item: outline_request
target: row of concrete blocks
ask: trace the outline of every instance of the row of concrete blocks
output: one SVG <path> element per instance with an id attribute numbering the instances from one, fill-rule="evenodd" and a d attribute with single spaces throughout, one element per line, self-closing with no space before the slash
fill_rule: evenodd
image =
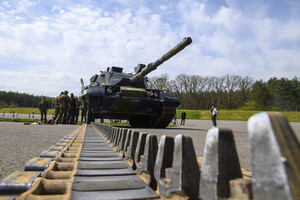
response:
<path id="1" fill-rule="evenodd" d="M 48 168 L 53 168 L 57 167 L 57 163 L 52 161 L 59 161 L 57 157 L 61 158 L 63 154 L 64 156 L 66 151 L 74 142 L 83 127 L 81 127 L 75 131 L 68 134 L 53 146 L 52 145 L 49 149 L 42 152 L 39 157 L 35 157 L 28 161 L 25 166 L 24 171 L 16 171 L 9 175 L 0 182 L 0 200 L 6 199 L 10 199 L 10 200 L 14 199 L 25 191 L 29 190 L 38 179 L 41 179 L 42 173 L 46 173 Z M 53 190 L 53 184 L 48 184 Z M 48 173 L 46 176 L 52 175 Z"/>
<path id="2" fill-rule="evenodd" d="M 162 136 L 158 145 L 157 136 L 150 134 L 129 129 L 115 127 L 103 124 L 94 124 L 104 135 L 105 137 L 114 148 L 124 159 L 151 188 L 159 192 L 162 197 L 167 198 L 210 199 L 230 198 L 233 199 L 300 199 L 300 154 L 299 143 L 297 138 L 283 115 L 276 113 L 261 113 L 251 117 L 248 122 L 248 130 L 251 143 L 252 175 L 246 172 L 241 169 L 235 145 L 234 137 L 231 130 L 214 128 L 209 130 L 207 134 L 203 158 L 197 158 L 195 152 L 191 138 L 183 135 L 178 135 L 175 137 Z"/>

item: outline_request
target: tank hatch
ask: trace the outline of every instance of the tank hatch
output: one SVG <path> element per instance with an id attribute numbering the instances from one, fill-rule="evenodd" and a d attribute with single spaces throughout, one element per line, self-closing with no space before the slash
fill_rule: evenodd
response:
<path id="1" fill-rule="evenodd" d="M 111 72 L 123 73 L 121 72 L 123 72 L 123 68 L 119 67 L 112 66 L 111 68 Z"/>

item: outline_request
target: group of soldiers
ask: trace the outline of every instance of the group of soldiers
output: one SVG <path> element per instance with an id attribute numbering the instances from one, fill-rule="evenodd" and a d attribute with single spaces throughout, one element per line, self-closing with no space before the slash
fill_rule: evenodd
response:
<path id="1" fill-rule="evenodd" d="M 56 124 L 77 124 L 78 122 L 79 111 L 81 108 L 82 116 L 81 123 L 83 118 L 85 118 L 86 112 L 86 106 L 84 102 L 80 101 L 78 97 L 73 95 L 73 93 L 71 93 L 69 97 L 68 92 L 69 91 L 63 91 L 65 92 L 61 92 L 61 94 L 55 98 L 55 114 L 53 120 L 54 123 L 56 119 Z"/>

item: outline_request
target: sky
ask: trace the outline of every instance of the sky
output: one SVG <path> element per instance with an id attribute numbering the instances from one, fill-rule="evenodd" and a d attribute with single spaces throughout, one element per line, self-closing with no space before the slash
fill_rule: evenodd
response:
<path id="1" fill-rule="evenodd" d="M 283 77 L 291 79 L 296 76 L 300 77 L 300 0 L 294 0 L 162 0 L 158 1 L 148 0 L 87 0 L 83 1 L 75 0 L 14 0 L 4 1 L 0 0 L 0 90 L 21 92 L 38 95 L 57 96 L 61 91 L 68 90 L 76 95 L 80 93 L 80 77 L 87 85 L 90 77 L 112 66 L 123 67 L 125 72 L 133 72 L 135 67 L 140 63 L 147 64 L 153 62 L 186 37 L 191 37 L 193 42 L 180 53 L 157 68 L 150 76 L 159 76 L 163 74 L 168 74 L 171 80 L 180 74 L 207 76 L 222 76 L 228 74 L 253 77 L 256 81 L 260 79 L 266 81 L 272 77 Z"/>

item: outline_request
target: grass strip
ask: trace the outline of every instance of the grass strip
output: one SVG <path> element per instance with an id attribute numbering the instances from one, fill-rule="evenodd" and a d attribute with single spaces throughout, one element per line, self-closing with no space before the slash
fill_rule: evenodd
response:
<path id="1" fill-rule="evenodd" d="M 247 121 L 251 116 L 255 114 L 264 111 L 258 111 L 244 110 L 238 109 L 240 110 L 218 110 L 218 113 L 217 120 L 241 121 Z M 185 111 L 187 115 L 187 119 L 204 120 L 211 120 L 210 111 L 211 110 L 183 110 Z M 15 113 L 26 114 L 31 114 L 33 110 L 36 116 L 37 115 L 41 114 L 38 108 L 33 108 L 17 107 L 15 108 L 2 108 L 0 109 L 0 113 L 11 113 L 15 110 Z M 290 111 L 282 111 L 284 112 L 279 112 L 281 113 L 286 117 L 289 122 L 300 122 L 300 112 Z M 180 119 L 181 114 L 182 110 L 177 110 L 177 119 Z M 54 109 L 49 109 L 47 113 L 48 115 L 52 115 L 54 111 Z"/>
<path id="2" fill-rule="evenodd" d="M 31 123 L 35 122 L 39 122 L 41 120 L 36 119 L 32 121 L 31 119 L 13 119 L 15 120 L 11 119 L 5 118 L 0 118 L 0 121 L 7 122 L 33 122 Z"/>
<path id="3" fill-rule="evenodd" d="M 241 121 L 248 121 L 248 120 L 251 116 L 255 114 L 264 111 L 258 111 L 238 110 L 218 110 L 217 120 Z M 210 110 L 184 110 L 186 113 L 186 119 L 207 120 L 211 120 L 211 115 Z M 286 117 L 289 122 L 300 122 L 300 112 L 286 111 L 282 112 L 279 113 L 281 113 Z M 177 110 L 177 119 L 180 119 L 181 114 L 182 110 Z"/>

